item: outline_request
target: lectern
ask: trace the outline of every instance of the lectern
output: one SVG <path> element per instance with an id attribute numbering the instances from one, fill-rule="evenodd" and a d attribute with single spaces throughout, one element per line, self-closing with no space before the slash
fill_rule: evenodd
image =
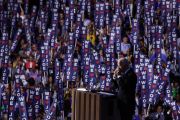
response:
<path id="1" fill-rule="evenodd" d="M 72 119 L 70 120 L 119 120 L 119 114 L 117 106 L 117 100 L 115 95 L 110 93 L 102 92 L 92 92 L 81 90 L 74 89 L 72 93 Z"/>

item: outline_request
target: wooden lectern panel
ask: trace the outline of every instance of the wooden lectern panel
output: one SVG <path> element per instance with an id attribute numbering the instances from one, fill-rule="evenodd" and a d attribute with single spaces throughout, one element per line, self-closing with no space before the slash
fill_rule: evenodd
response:
<path id="1" fill-rule="evenodd" d="M 94 93 L 90 93 L 91 95 L 90 94 L 91 98 L 91 104 L 90 108 L 91 106 L 90 113 L 90 120 L 95 120 L 96 111 L 95 107 L 96 99 L 95 101 L 96 95 Z"/>
<path id="2" fill-rule="evenodd" d="M 85 92 L 81 92 L 80 95 L 81 102 L 80 103 L 80 120 L 85 120 L 85 97 L 86 93 Z"/>
<path id="3" fill-rule="evenodd" d="M 70 120 L 119 120 L 119 115 L 117 107 L 116 97 L 113 95 L 108 94 L 94 93 L 85 91 L 81 91 L 75 90 L 77 91 L 73 91 L 72 96 L 72 119 Z"/>
<path id="4" fill-rule="evenodd" d="M 85 108 L 85 120 L 90 120 L 90 108 L 91 104 L 90 95 L 91 94 L 87 93 L 86 93 L 85 97 L 86 95 Z"/>

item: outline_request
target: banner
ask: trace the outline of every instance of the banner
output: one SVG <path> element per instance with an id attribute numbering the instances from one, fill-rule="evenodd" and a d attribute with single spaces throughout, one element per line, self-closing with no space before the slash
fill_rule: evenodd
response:
<path id="1" fill-rule="evenodd" d="M 98 1 L 95 5 L 95 16 L 94 14 L 95 18 L 94 16 L 95 20 L 94 19 L 95 24 L 94 22 L 96 28 L 100 28 L 99 27 L 100 22 L 99 24 L 100 15 L 99 17 L 100 11 L 99 13 L 100 9 L 100 3 Z"/>
<path id="2" fill-rule="evenodd" d="M 110 25 L 110 7 L 109 2 L 105 2 L 105 25 L 108 26 Z"/>
<path id="3" fill-rule="evenodd" d="M 72 79 L 71 80 L 72 76 L 72 68 L 73 64 L 72 59 L 73 61 L 74 47 L 75 47 L 74 44 L 74 34 L 73 33 L 69 33 L 69 40 L 67 48 L 67 52 L 65 58 L 66 62 L 65 60 L 64 64 L 63 68 L 64 66 L 65 76 L 66 80 L 67 80 L 71 81 Z"/>
<path id="4" fill-rule="evenodd" d="M 24 0 L 24 8 L 25 6 L 24 10 L 24 14 L 27 15 L 28 15 L 29 11 L 28 13 L 29 9 L 29 0 Z"/>
<path id="5" fill-rule="evenodd" d="M 40 87 L 36 87 L 35 89 L 34 102 L 35 105 L 34 106 L 35 117 L 37 118 L 39 115 L 40 109 L 41 97 L 42 99 L 41 94 Z"/>
<path id="6" fill-rule="evenodd" d="M 21 32 L 22 34 L 22 29 L 18 29 L 17 32 L 14 37 L 11 48 L 10 49 L 11 52 L 14 52 L 18 44 L 20 38 Z"/>
<path id="7" fill-rule="evenodd" d="M 74 58 L 73 60 L 73 64 L 72 68 L 73 66 L 71 73 L 72 71 L 72 76 L 71 80 L 73 81 L 77 81 L 79 73 L 79 71 L 78 67 L 80 66 L 79 63 L 79 59 L 78 58 Z"/>
<path id="8" fill-rule="evenodd" d="M 82 14 L 80 13 L 78 14 L 77 15 L 76 25 L 75 34 L 75 39 L 78 40 L 79 40 L 82 28 Z M 81 41 L 80 40 L 80 42 L 81 42 Z"/>
<path id="9" fill-rule="evenodd" d="M 70 25 L 69 22 L 70 24 L 70 18 L 69 20 L 70 16 L 69 18 L 70 14 L 70 9 L 71 8 L 67 7 L 65 9 L 65 29 L 68 30 Z"/>
<path id="10" fill-rule="evenodd" d="M 52 120 L 56 113 L 56 107 L 58 103 L 57 104 L 57 99 L 55 99 L 52 104 L 50 108 L 46 114 L 44 120 Z"/>
<path id="11" fill-rule="evenodd" d="M 105 24 L 105 4 L 103 2 L 99 4 L 99 26 L 101 28 L 99 29 L 104 28 Z"/>
<path id="12" fill-rule="evenodd" d="M 169 82 L 169 75 L 171 63 L 172 62 L 168 61 L 166 67 L 166 68 L 160 80 L 160 84 L 159 85 L 158 84 L 159 88 L 158 94 L 161 95 L 163 94 L 161 93 L 163 93 L 165 88 L 167 84 L 171 84 Z M 164 96 L 163 95 L 163 97 L 164 97 Z"/>
<path id="13" fill-rule="evenodd" d="M 3 114 L 7 114 L 8 112 L 9 99 L 9 95 L 4 91 L 6 90 L 2 91 L 1 95 L 0 95 L 2 98 L 2 99 L 1 103 L 2 101 L 1 105 L 2 103 L 2 108 L 4 108 L 2 111 Z"/>
<path id="14" fill-rule="evenodd" d="M 45 114 L 47 114 L 49 112 L 50 106 L 50 92 L 46 90 L 46 91 L 43 92 L 43 102 Z"/>
<path id="15" fill-rule="evenodd" d="M 8 34 L 7 33 L 3 33 L 2 36 L 2 44 L 1 51 L 1 55 L 4 55 L 0 57 L 4 58 L 2 60 L 2 64 L 1 62 L 2 66 L 2 77 L 1 75 L 2 81 L 5 85 L 6 84 L 8 83 L 8 76 L 9 72 L 8 68 L 9 60 L 9 45 Z"/>
<path id="16" fill-rule="evenodd" d="M 171 103 L 172 111 L 172 115 L 174 120 L 176 120 L 180 119 L 179 115 L 180 113 L 180 108 L 178 104 L 174 101 L 174 102 Z M 169 92 L 170 92 L 170 91 L 169 90 Z"/>
<path id="17" fill-rule="evenodd" d="M 21 120 L 28 120 L 27 114 L 25 101 L 25 97 L 23 95 L 19 95 L 21 96 L 18 96 L 18 101 L 19 105 L 18 103 L 19 107 L 19 111 Z"/>
<path id="18" fill-rule="evenodd" d="M 104 91 L 105 90 L 106 80 L 106 73 L 105 75 L 106 71 L 106 66 L 105 65 L 101 65 L 101 69 L 100 78 L 99 77 L 100 81 L 100 90 Z"/>
<path id="19" fill-rule="evenodd" d="M 12 95 L 10 97 L 9 103 L 8 116 L 8 120 L 13 120 L 14 118 L 14 116 L 15 112 L 14 114 L 15 110 L 15 97 L 16 96 Z"/>
<path id="20" fill-rule="evenodd" d="M 29 88 L 29 91 L 28 89 L 29 95 L 28 93 L 29 97 L 28 95 L 27 109 L 27 113 L 28 111 L 27 115 L 28 113 L 28 120 L 34 120 L 35 118 L 34 110 L 34 106 L 35 100 L 34 101 L 35 93 L 35 89 Z"/>
<path id="21" fill-rule="evenodd" d="M 116 48 L 115 49 L 117 54 L 119 55 L 121 51 L 121 27 L 115 27 L 115 43 L 116 47 L 115 45 Z"/>

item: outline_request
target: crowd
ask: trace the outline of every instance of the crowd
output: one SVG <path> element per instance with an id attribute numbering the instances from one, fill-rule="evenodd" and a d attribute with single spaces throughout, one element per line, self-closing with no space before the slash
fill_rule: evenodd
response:
<path id="1" fill-rule="evenodd" d="M 180 113 L 180 93 L 179 89 L 180 75 L 180 0 L 46 0 L 0 0 L 0 96 L 0 119 L 6 120 L 23 119 L 27 120 L 56 119 L 61 120 L 71 115 L 71 91 L 73 88 L 84 87 L 90 90 L 97 90 L 113 92 L 112 81 L 114 72 L 117 65 L 117 60 L 121 58 L 127 59 L 130 65 L 134 70 L 137 76 L 136 101 L 135 119 L 145 119 L 156 120 L 171 119 L 178 120 Z"/>

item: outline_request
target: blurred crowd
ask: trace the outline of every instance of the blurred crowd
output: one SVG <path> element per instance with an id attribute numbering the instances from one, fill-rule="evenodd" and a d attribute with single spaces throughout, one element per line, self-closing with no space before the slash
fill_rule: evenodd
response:
<path id="1" fill-rule="evenodd" d="M 56 111 L 51 119 L 60 119 L 71 116 L 71 91 L 73 88 L 84 87 L 91 89 L 106 91 L 111 91 L 111 81 L 108 85 L 108 79 L 104 85 L 102 78 L 111 78 L 117 65 L 117 60 L 121 58 L 126 58 L 129 62 L 132 68 L 135 68 L 135 57 L 136 45 L 133 40 L 132 36 L 135 31 L 133 31 L 133 19 L 138 19 L 138 33 L 137 37 L 139 53 L 145 56 L 153 65 L 156 64 L 155 49 L 153 41 L 148 41 L 148 29 L 150 29 L 146 21 L 146 1 L 151 2 L 150 0 L 118 0 L 94 0 L 21 0 L 0 0 L 0 30 L 0 48 L 2 53 L 4 34 L 8 34 L 7 42 L 10 49 L 7 55 L 3 54 L 0 58 L 0 78 L 1 96 L 0 102 L 1 107 L 0 111 L 2 119 L 6 119 L 9 118 L 9 102 L 11 97 L 16 95 L 17 89 L 20 89 L 21 95 L 25 97 L 27 116 L 28 120 L 35 119 L 43 119 L 48 113 L 45 104 L 45 93 L 48 92 L 48 105 L 49 110 L 56 97 L 57 99 L 57 104 Z M 169 75 L 169 80 L 173 101 L 176 101 L 179 108 L 180 96 L 180 91 L 179 87 L 180 77 L 180 18 L 178 6 L 180 4 L 178 0 L 173 0 L 168 0 L 171 4 L 175 1 L 177 6 L 174 10 L 171 5 L 170 12 L 165 14 L 161 8 L 163 0 L 153 0 L 153 19 L 150 26 L 163 26 L 162 35 L 161 48 L 160 52 L 161 56 L 161 63 L 162 69 L 166 68 L 168 60 L 171 62 Z M 165 106 L 162 100 L 160 100 L 149 110 L 149 114 L 146 115 L 146 118 L 152 120 L 159 119 L 157 120 L 172 119 L 171 113 L 173 109 L 169 106 Z M 96 66 L 92 68 L 93 78 L 93 86 L 89 82 L 85 81 L 86 68 L 85 59 L 87 56 L 83 54 L 87 53 L 91 54 L 89 63 Z M 96 25 L 97 10 L 96 7 L 97 3 L 108 4 L 108 9 L 104 8 L 103 25 Z M 15 101 L 14 108 L 14 119 L 21 119 L 22 115 L 18 109 L 20 105 Z M 175 17 L 175 26 L 171 23 L 169 27 L 166 17 L 169 14 Z M 176 38 L 176 43 L 172 45 L 172 37 L 168 37 L 171 29 L 175 30 Z M 35 105 L 38 100 L 39 102 L 38 112 L 32 112 L 33 116 L 28 114 L 30 109 L 35 110 Z M 48 47 L 47 59 L 43 56 L 42 47 Z M 72 51 L 68 52 L 72 43 L 70 41 L 71 33 L 74 33 Z M 120 33 L 115 35 L 117 37 L 113 37 L 113 30 L 120 27 Z M 75 77 L 69 80 L 67 77 L 70 68 L 72 68 L 70 71 Z M 72 66 L 67 70 L 70 61 L 73 65 L 77 59 L 77 66 Z M 43 69 L 43 59 L 48 64 L 47 69 Z M 4 56 L 9 56 L 8 63 L 6 67 Z M 110 62 L 110 72 L 107 77 L 107 71 L 102 68 L 108 69 L 109 62 Z M 35 100 L 31 101 L 30 95 L 30 91 L 34 91 L 33 98 Z M 53 20 L 54 14 L 57 7 L 57 20 Z M 111 56 L 109 61 L 108 58 L 108 49 L 112 48 L 113 50 L 109 53 Z M 85 41 L 89 41 L 88 46 L 88 50 L 85 49 Z M 137 8 L 140 3 L 140 10 L 139 17 L 137 14 L 138 8 Z M 4 74 L 7 74 L 7 81 L 3 81 Z M 48 38 L 50 32 L 51 40 L 45 44 Z M 139 109 L 137 115 L 143 116 L 143 112 L 141 113 Z M 67 7 L 73 15 L 67 14 Z M 16 82 L 16 76 L 19 75 L 19 83 Z M 74 37 L 78 29 L 79 31 L 78 37 Z M 36 100 L 36 93 L 39 93 L 39 99 Z M 53 26 L 56 30 L 48 32 L 49 29 L 53 29 Z M 56 73 L 59 74 L 59 81 L 58 83 Z M 86 34 L 82 33 L 83 29 L 86 29 Z M 117 44 L 120 43 L 120 48 L 118 51 Z M 68 55 L 72 55 L 69 63 Z M 78 15 L 81 15 L 81 20 L 78 20 Z M 141 97 L 138 92 L 135 97 Z M 38 87 L 40 91 L 35 91 Z M 94 53 L 97 54 L 97 59 L 94 54 Z M 40 16 L 44 13 L 44 17 Z M 177 49 L 173 49 L 175 45 Z M 176 50 L 176 54 L 174 54 L 174 50 Z M 16 47 L 13 49 L 13 44 Z M 59 67 L 55 65 L 58 63 Z M 170 29 L 173 25 L 174 28 Z M 32 105 L 30 108 L 27 106 Z M 71 15 L 73 18 L 69 18 Z M 53 25 L 55 21 L 55 27 Z M 5 70 L 9 72 L 4 72 Z M 137 78 L 139 77 L 137 73 Z"/>

